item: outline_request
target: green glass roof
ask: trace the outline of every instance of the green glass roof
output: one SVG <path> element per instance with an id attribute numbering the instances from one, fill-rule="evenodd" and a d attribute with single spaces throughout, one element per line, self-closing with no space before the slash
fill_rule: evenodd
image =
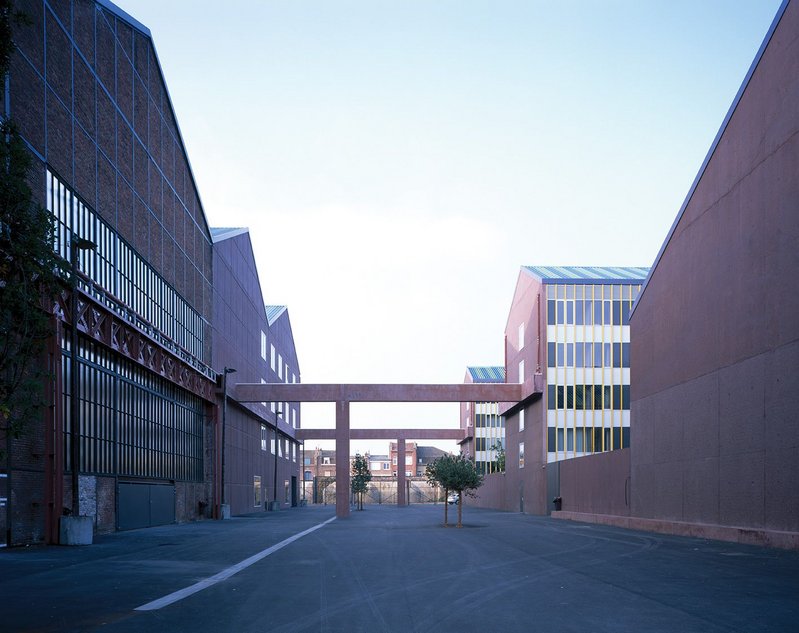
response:
<path id="1" fill-rule="evenodd" d="M 467 367 L 467 369 L 472 378 L 475 383 L 505 383 L 505 368 L 501 366 L 485 366 L 483 367 Z"/>
<path id="2" fill-rule="evenodd" d="M 644 267 L 595 267 L 573 266 L 523 266 L 522 268 L 545 283 L 584 283 L 588 282 L 597 283 L 642 283 L 646 278 L 650 268 Z"/>

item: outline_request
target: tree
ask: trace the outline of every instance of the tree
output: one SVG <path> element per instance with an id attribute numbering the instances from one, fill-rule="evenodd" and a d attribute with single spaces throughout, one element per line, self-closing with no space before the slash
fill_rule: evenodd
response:
<path id="1" fill-rule="evenodd" d="M 479 474 L 471 460 L 460 454 L 456 456 L 447 455 L 439 457 L 426 467 L 426 475 L 429 482 L 441 484 L 448 496 L 449 491 L 458 493 L 458 520 L 457 527 L 462 527 L 462 518 L 463 496 L 464 491 L 467 495 L 474 495 L 473 491 L 481 486 L 483 482 L 483 475 Z M 445 526 L 447 526 L 447 509 L 448 503 L 445 503 Z"/>
<path id="2" fill-rule="evenodd" d="M 54 251 L 54 217 L 36 202 L 28 182 L 32 158 L 12 121 L 5 121 L 0 126 L 0 259 L 0 431 L 10 438 L 19 437 L 27 423 L 38 418 L 46 402 L 44 384 L 49 374 L 41 361 L 45 351 L 48 338 L 53 335 L 50 312 L 57 296 L 65 287 L 68 276 L 66 264 Z M 6 76 L 14 47 L 11 37 L 13 22 L 25 23 L 24 15 L 13 10 L 9 0 L 0 1 L 0 81 Z"/>
<path id="3" fill-rule="evenodd" d="M 442 456 L 427 464 L 425 468 L 425 476 L 428 483 L 432 486 L 441 486 L 444 490 L 444 526 L 448 527 L 448 490 L 442 480 L 444 478 L 439 475 L 439 469 L 443 475 L 445 467 L 441 461 L 444 456 Z"/>
<path id="4" fill-rule="evenodd" d="M 496 452 L 496 458 L 494 462 L 494 472 L 505 472 L 505 450 L 503 446 L 501 441 L 498 441 L 488 449 Z"/>
<path id="5" fill-rule="evenodd" d="M 371 480 L 372 476 L 369 468 L 368 459 L 360 454 L 356 454 L 352 464 L 351 473 L 351 484 L 352 492 L 357 496 L 358 502 L 358 509 L 363 511 L 363 495 L 368 489 L 368 485 Z"/>

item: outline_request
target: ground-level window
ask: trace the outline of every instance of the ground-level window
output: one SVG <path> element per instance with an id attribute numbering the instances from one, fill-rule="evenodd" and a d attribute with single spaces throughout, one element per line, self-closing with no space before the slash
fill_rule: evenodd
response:
<path id="1" fill-rule="evenodd" d="M 261 477 L 256 474 L 253 478 L 254 502 L 254 506 L 257 507 L 261 506 L 262 502 L 262 496 Z"/>

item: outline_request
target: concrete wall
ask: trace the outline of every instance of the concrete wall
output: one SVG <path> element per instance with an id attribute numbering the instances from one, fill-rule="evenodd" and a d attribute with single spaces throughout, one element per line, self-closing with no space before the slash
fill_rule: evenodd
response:
<path id="1" fill-rule="evenodd" d="M 506 489 L 491 507 L 512 511 L 522 511 L 533 514 L 546 514 L 546 457 L 544 441 L 546 430 L 546 411 L 543 398 L 524 405 L 525 429 L 519 432 L 519 408 L 513 409 L 506 413 L 506 464 L 505 483 Z M 506 382 L 519 382 L 519 361 L 524 361 L 524 382 L 531 386 L 534 373 L 538 370 L 545 375 L 546 367 L 542 347 L 546 341 L 545 331 L 539 332 L 539 326 L 544 329 L 546 302 L 540 282 L 522 269 L 519 275 L 505 330 L 505 346 Z M 520 467 L 519 454 L 522 441 L 524 445 L 524 466 Z M 519 340 L 519 325 L 525 323 L 523 345 Z"/>
<path id="2" fill-rule="evenodd" d="M 562 510 L 573 512 L 629 516 L 631 495 L 630 484 L 630 449 L 620 449 L 603 453 L 566 460 L 548 465 L 548 468 L 559 468 L 560 494 L 562 501 Z"/>
<path id="3" fill-rule="evenodd" d="M 249 233 L 242 232 L 231 237 L 218 238 L 214 245 L 214 334 L 213 365 L 219 372 L 225 367 L 236 368 L 236 372 L 228 375 L 228 393 L 236 383 L 283 382 L 270 367 L 270 344 L 274 345 L 295 373 L 299 372 L 288 315 L 285 311 L 270 328 L 267 321 L 262 292 Z M 226 498 L 233 514 L 249 513 L 257 509 L 255 505 L 254 476 L 261 477 L 261 509 L 265 502 L 277 499 L 281 506 L 285 506 L 285 481 L 301 480 L 301 452 L 296 448 L 296 462 L 292 454 L 272 455 L 271 448 L 277 426 L 279 441 L 285 443 L 293 434 L 290 414 L 279 418 L 268 404 L 256 403 L 238 404 L 229 399 L 226 420 L 226 455 L 225 476 Z M 261 357 L 261 332 L 267 334 L 266 358 Z M 261 424 L 267 425 L 265 451 L 261 446 Z M 300 409 L 296 402 L 289 406 Z"/>
<path id="4" fill-rule="evenodd" d="M 275 436 L 274 426 L 268 426 L 266 451 L 261 449 L 261 421 L 253 416 L 241 406 L 228 403 L 226 443 L 227 448 L 226 472 L 227 501 L 230 505 L 232 515 L 253 512 L 259 508 L 263 509 L 266 501 L 277 500 L 281 507 L 289 507 L 291 500 L 285 501 L 285 480 L 291 481 L 292 475 L 300 481 L 301 452 L 297 452 L 296 461 L 284 451 L 282 456 L 272 454 L 271 446 Z M 261 506 L 255 506 L 254 475 L 261 477 Z M 284 434 L 278 433 L 279 438 L 285 443 L 286 438 Z"/>
<path id="5" fill-rule="evenodd" d="M 637 517 L 799 532 L 799 416 L 799 294 L 796 283 L 799 270 L 799 54 L 799 3 L 789 3 L 671 236 L 632 316 L 633 418 L 631 441 L 632 514 Z"/>
<path id="6" fill-rule="evenodd" d="M 515 499 L 516 503 L 516 507 L 512 508 L 511 503 L 508 497 L 508 490 L 505 473 L 494 473 L 485 476 L 483 485 L 475 491 L 476 497 L 467 497 L 465 500 L 465 505 L 491 509 L 517 511 L 519 510 L 518 503 L 518 499 Z"/>

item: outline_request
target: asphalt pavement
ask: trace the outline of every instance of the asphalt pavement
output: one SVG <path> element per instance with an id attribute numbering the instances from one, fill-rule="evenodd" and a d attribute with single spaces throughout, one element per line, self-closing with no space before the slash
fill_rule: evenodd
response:
<path id="1" fill-rule="evenodd" d="M 0 631 L 217 632 L 495 632 L 742 632 L 799 632 L 799 552 L 664 535 L 465 507 L 463 529 L 443 527 L 443 505 L 415 505 L 407 507 L 369 506 L 345 519 L 335 519 L 333 506 L 311 507 L 103 535 L 88 547 L 35 547 L 0 550 Z"/>

